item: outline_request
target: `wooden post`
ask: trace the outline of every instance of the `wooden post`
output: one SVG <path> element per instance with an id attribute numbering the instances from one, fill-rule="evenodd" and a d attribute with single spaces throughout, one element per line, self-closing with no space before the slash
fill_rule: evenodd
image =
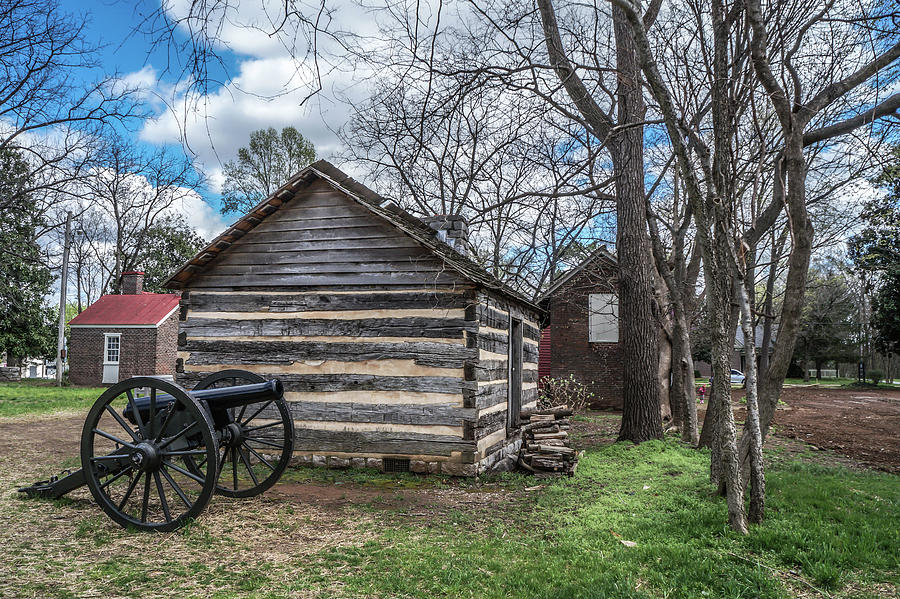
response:
<path id="1" fill-rule="evenodd" d="M 58 343 L 56 361 L 56 385 L 61 387 L 63 378 L 63 369 L 65 345 L 66 303 L 66 295 L 71 226 L 72 212 L 67 212 L 60 286 L 59 314 L 58 333 Z"/>

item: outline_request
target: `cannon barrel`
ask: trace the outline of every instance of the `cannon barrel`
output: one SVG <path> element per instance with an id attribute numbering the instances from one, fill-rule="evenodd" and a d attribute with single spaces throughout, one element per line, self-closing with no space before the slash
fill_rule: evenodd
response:
<path id="1" fill-rule="evenodd" d="M 195 399 L 206 403 L 211 411 L 216 411 L 248 405 L 259 402 L 278 399 L 283 396 L 283 385 L 278 379 L 272 379 L 265 382 L 219 388 L 213 388 L 187 392 Z M 150 415 L 150 397 L 139 397 L 134 399 L 134 405 L 139 411 L 143 421 L 147 421 Z M 170 394 L 159 394 L 156 398 L 156 408 L 157 412 L 168 407 L 175 400 Z M 132 424 L 136 423 L 131 405 L 123 409 L 123 414 Z"/>
<path id="2" fill-rule="evenodd" d="M 247 405 L 258 402 L 278 399 L 283 396 L 283 384 L 277 378 L 265 382 L 220 388 L 213 388 L 188 392 L 197 400 L 207 402 L 211 409 L 225 409 Z"/>

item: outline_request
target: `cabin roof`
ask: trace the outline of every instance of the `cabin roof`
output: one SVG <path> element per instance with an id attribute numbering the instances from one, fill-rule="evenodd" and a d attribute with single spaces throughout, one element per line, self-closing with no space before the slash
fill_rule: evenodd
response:
<path id="1" fill-rule="evenodd" d="M 158 326 L 179 307 L 180 294 L 165 294 L 143 293 L 138 295 L 105 295 L 72 319 L 68 325 L 78 327 L 115 326 L 145 326 Z"/>
<path id="2" fill-rule="evenodd" d="M 172 289 L 189 287 L 192 278 L 205 270 L 206 266 L 221 253 L 292 199 L 315 179 L 323 180 L 370 211 L 375 216 L 385 221 L 429 250 L 449 267 L 466 279 L 539 312 L 545 312 L 539 306 L 496 278 L 475 262 L 438 238 L 437 231 L 377 193 L 353 179 L 328 161 L 319 160 L 304 168 L 223 232 L 170 276 L 163 286 Z"/>
<path id="3" fill-rule="evenodd" d="M 557 279 L 552 284 L 540 297 L 537 301 L 542 302 L 548 299 L 577 274 L 583 271 L 586 266 L 598 260 L 604 260 L 609 261 L 614 267 L 618 265 L 617 257 L 606 249 L 606 245 L 601 245 L 596 249 L 577 265 L 568 269 Z"/>

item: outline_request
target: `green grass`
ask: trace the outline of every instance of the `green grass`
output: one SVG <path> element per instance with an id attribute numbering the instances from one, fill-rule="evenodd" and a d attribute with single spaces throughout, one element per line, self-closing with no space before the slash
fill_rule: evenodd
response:
<path id="1" fill-rule="evenodd" d="M 767 454 L 767 519 L 743 537 L 728 530 L 724 499 L 714 496 L 708 480 L 709 454 L 684 447 L 672 437 L 635 446 L 626 442 L 588 449 L 573 478 L 539 480 L 519 474 L 493 475 L 474 480 L 359 470 L 287 469 L 281 490 L 297 484 L 330 485 L 358 492 L 345 502 L 321 506 L 278 496 L 279 486 L 263 497 L 243 501 L 217 497 L 201 517 L 174 535 L 150 535 L 118 528 L 83 497 L 53 501 L 24 500 L 10 492 L 0 496 L 0 541 L 7 559 L 0 564 L 0 595 L 13 588 L 12 596 L 81 597 L 100 589 L 111 596 L 205 597 L 347 597 L 708 598 L 895 597 L 900 589 L 900 544 L 896 540 L 900 511 L 900 479 L 894 475 L 810 463 L 823 453 L 811 451 L 802 463 L 776 449 Z M 46 412 L 56 409 L 87 408 L 101 389 L 55 388 L 25 383 L 0 385 L 0 415 Z M 0 456 L 0 475 L 6 488 L 12 489 L 16 471 L 31 463 L 17 453 Z M 384 501 L 358 493 L 361 487 L 412 501 Z M 589 414 L 572 419 L 602 423 L 615 415 Z"/>
<path id="2" fill-rule="evenodd" d="M 86 411 L 105 389 L 103 388 L 66 386 L 56 387 L 52 381 L 31 379 L 13 383 L 9 382 L 0 383 L 0 417 L 35 415 L 70 410 L 82 410 Z"/>
<path id="3" fill-rule="evenodd" d="M 421 596 L 624 597 L 787 597 L 795 595 L 773 572 L 795 572 L 820 589 L 838 590 L 850 583 L 897 582 L 900 551 L 895 537 L 900 505 L 900 486 L 895 476 L 793 464 L 769 470 L 768 518 L 744 538 L 727 530 L 724 501 L 712 496 L 705 476 L 709 456 L 666 442 L 619 444 L 587 453 L 576 477 L 554 482 L 536 495 L 533 509 L 486 524 L 463 511 L 424 527 L 417 524 L 391 527 L 363 546 L 325 551 L 305 567 L 305 575 L 339 572 L 341 593 L 350 596 L 417 597 Z M 635 547 L 626 547 L 621 540 L 635 541 Z"/>

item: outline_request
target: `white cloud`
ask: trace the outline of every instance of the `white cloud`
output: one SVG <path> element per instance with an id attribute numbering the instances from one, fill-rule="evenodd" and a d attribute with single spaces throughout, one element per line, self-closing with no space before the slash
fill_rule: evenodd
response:
<path id="1" fill-rule="evenodd" d="M 345 123 L 350 113 L 348 97 L 359 100 L 366 92 L 365 73 L 332 70 L 321 75 L 322 90 L 310 98 L 310 93 L 319 83 L 312 64 L 302 56 L 293 54 L 280 42 L 291 35 L 271 36 L 266 34 L 283 5 L 260 2 L 246 2 L 233 9 L 219 31 L 220 47 L 234 52 L 238 57 L 236 73 L 229 81 L 203 95 L 183 82 L 174 87 L 161 80 L 151 66 L 125 77 L 143 86 L 154 76 L 152 87 L 155 94 L 166 101 L 157 106 L 157 117 L 146 122 L 139 134 L 143 141 L 153 144 L 183 143 L 209 178 L 211 191 L 219 193 L 222 184 L 221 163 L 236 157 L 237 149 L 247 144 L 251 132 L 262 128 L 294 126 L 315 145 L 317 156 L 325 158 L 334 157 L 342 148 L 335 132 Z M 172 15 L 182 14 L 189 3 L 179 0 L 166 6 Z M 360 15 L 344 14 L 343 19 L 354 18 L 363 24 L 371 22 Z M 306 49 L 301 35 L 298 53 L 305 53 Z"/>

